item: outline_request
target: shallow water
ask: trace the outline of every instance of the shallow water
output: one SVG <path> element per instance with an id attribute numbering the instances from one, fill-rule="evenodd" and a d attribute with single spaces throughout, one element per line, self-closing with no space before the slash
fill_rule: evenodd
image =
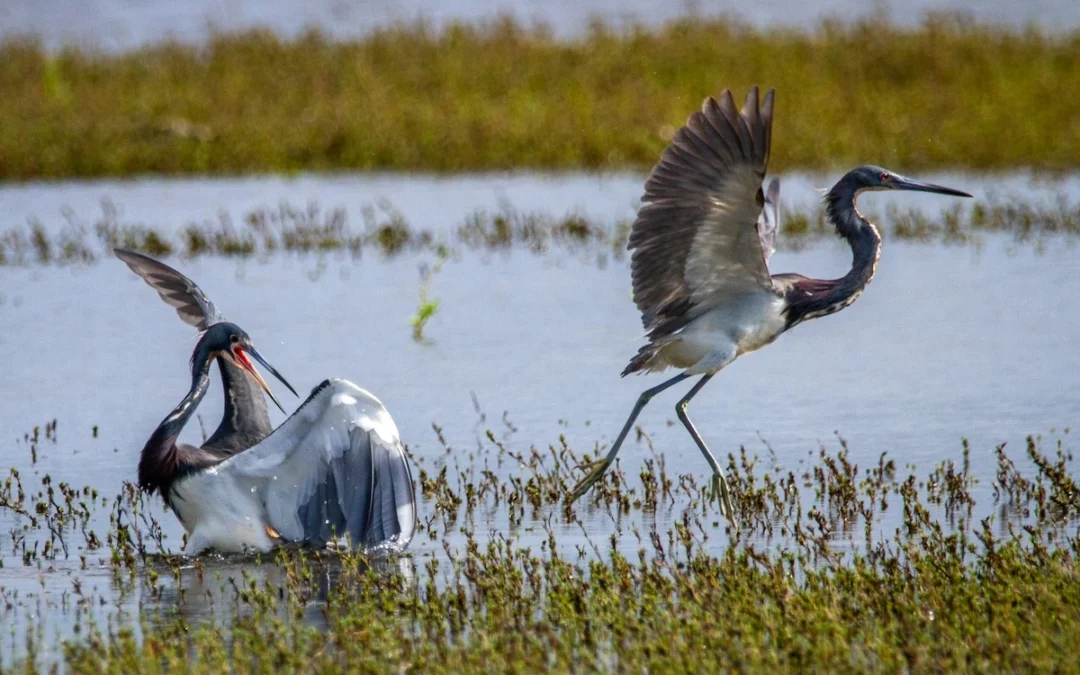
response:
<path id="1" fill-rule="evenodd" d="M 209 258 L 171 261 L 199 283 L 225 313 L 249 332 L 264 355 L 303 393 L 326 377 L 347 377 L 377 394 L 392 413 L 420 467 L 469 466 L 489 427 L 512 451 L 557 444 L 561 434 L 579 454 L 611 442 L 639 392 L 664 376 L 617 377 L 640 343 L 640 323 L 630 298 L 627 260 L 600 265 L 565 254 L 535 255 L 515 250 L 505 255 L 466 254 L 448 263 L 432 285 L 441 307 L 427 328 L 428 344 L 414 342 L 408 320 L 417 307 L 420 265 L 429 255 L 403 255 L 390 260 L 277 256 L 264 262 Z M 996 446 L 1006 442 L 1018 458 L 1028 433 L 1072 444 L 1064 430 L 1080 423 L 1080 319 L 1071 304 L 1080 294 L 1080 262 L 1069 240 L 1052 240 L 1040 251 L 1014 246 L 1008 238 L 988 237 L 979 248 L 887 242 L 876 280 L 851 309 L 808 324 L 727 368 L 695 400 L 690 413 L 716 454 L 775 452 L 777 465 L 795 470 L 823 445 L 837 448 L 836 432 L 848 440 L 854 462 L 873 466 L 882 452 L 925 473 L 938 461 L 960 458 L 962 439 L 971 441 L 976 503 L 989 509 Z M 25 484 L 36 486 L 45 474 L 78 487 L 89 484 L 111 499 L 134 474 L 138 452 L 149 433 L 187 391 L 194 333 L 121 263 L 108 260 L 86 267 L 0 268 L 0 468 L 19 467 Z M 284 200 L 353 208 L 387 197 L 418 227 L 453 226 L 475 208 L 497 208 L 501 199 L 522 210 L 581 210 L 599 218 L 629 218 L 640 187 L 640 176 L 512 176 L 449 179 L 350 176 L 212 181 L 151 181 L 10 185 L 0 188 L 0 210 L 13 226 L 36 214 L 57 228 L 61 206 L 93 214 L 102 196 L 116 202 L 128 218 L 166 227 L 208 217 L 219 208 L 233 214 Z M 107 564 L 80 571 L 77 556 L 45 569 L 24 566 L 5 535 L 0 535 L 0 591 L 37 602 L 59 636 L 72 634 L 72 613 L 55 612 L 78 587 L 108 599 L 107 606 L 84 610 L 104 617 L 137 610 L 144 597 L 116 597 Z M 673 470 L 707 478 L 707 466 L 673 416 L 678 392 L 657 398 L 639 419 Z M 925 176 L 984 196 L 988 191 L 1037 199 L 1078 192 L 1077 177 L 1047 184 L 1024 176 L 990 178 Z M 851 256 L 840 243 L 830 241 L 800 252 L 777 252 L 770 263 L 773 270 L 832 277 L 846 271 Z M 825 179 L 790 175 L 783 183 L 787 204 L 809 203 Z M 59 440 L 39 442 L 36 465 L 22 434 L 56 418 Z M 649 450 L 630 441 L 621 454 L 621 467 L 633 477 Z M 222 395 L 214 388 L 199 410 L 208 433 L 217 423 Z M 443 554 L 443 541 L 418 537 L 410 550 L 416 560 Z M 598 541 L 613 529 L 609 515 L 581 515 Z M 540 524 L 526 519 L 522 542 L 538 544 L 544 537 Z M 170 546 L 178 548 L 181 528 L 172 516 L 162 515 Z M 562 544 L 585 543 L 577 525 L 557 530 Z M 501 532 L 503 515 L 485 522 L 480 511 L 477 532 Z M 950 199 L 904 200 L 934 213 Z M 0 642 L 0 663 L 18 651 L 18 640 Z M 0 534 L 19 525 L 11 514 L 0 510 Z M 448 457 L 431 428 L 438 423 L 454 452 Z M 721 552 L 726 540 L 721 529 L 708 545 Z M 192 424 L 182 438 L 199 442 L 199 424 Z M 887 533 L 895 526 L 895 512 L 880 524 Z M 866 200 L 883 209 L 885 194 Z M 501 422 L 504 410 L 516 433 Z M 481 423 L 473 397 L 487 416 Z"/>
<path id="2" fill-rule="evenodd" d="M 0 183 L 0 230 L 26 225 L 32 217 L 53 233 L 69 225 L 64 213 L 70 211 L 76 221 L 91 222 L 102 215 L 102 200 L 108 200 L 116 207 L 118 221 L 152 226 L 163 233 L 171 233 L 190 223 L 216 222 L 220 213 L 239 224 L 246 213 L 287 203 L 297 208 L 314 203 L 325 209 L 341 208 L 354 223 L 364 208 L 387 204 L 404 217 L 410 228 L 442 232 L 459 226 L 467 216 L 481 210 L 497 212 L 507 204 L 520 213 L 544 213 L 559 218 L 573 213 L 603 223 L 632 219 L 640 201 L 644 175 L 630 172 L 601 174 L 520 172 L 471 174 L 448 177 L 400 174 L 303 174 L 293 177 L 188 178 Z M 984 175 L 947 172 L 919 174 L 918 178 L 966 190 L 979 200 L 990 198 L 1014 199 L 1033 204 L 1049 204 L 1061 196 L 1071 203 L 1080 202 L 1080 173 L 1048 176 L 1018 171 Z M 841 173 L 799 173 L 782 174 L 782 206 L 794 210 L 813 210 L 820 205 L 822 192 L 838 179 Z M 929 194 L 882 192 L 863 196 L 859 207 L 869 213 L 884 213 L 888 205 L 918 209 L 932 216 L 955 202 Z"/>
<path id="3" fill-rule="evenodd" d="M 498 15 L 511 16 L 523 23 L 542 22 L 558 36 L 573 37 L 585 33 L 594 17 L 616 27 L 633 24 L 656 25 L 689 15 L 704 17 L 732 16 L 760 27 L 775 26 L 812 27 L 825 18 L 855 20 L 880 13 L 900 25 L 914 25 L 931 11 L 955 12 L 982 22 L 1022 26 L 1033 24 L 1052 30 L 1071 30 L 1080 23 L 1080 13 L 1072 0 L 1028 0 L 1021 2 L 994 0 L 973 3 L 962 0 L 917 0 L 906 2 L 839 0 L 809 3 L 786 0 L 762 0 L 756 3 L 685 0 L 665 3 L 605 0 L 541 2 L 537 0 L 456 0 L 435 4 L 419 1 L 310 0 L 300 3 L 283 0 L 195 0 L 183 4 L 158 0 L 88 0 L 74 3 L 63 0 L 10 0 L 0 5 L 0 35 L 35 34 L 49 47 L 76 44 L 112 49 L 124 49 L 168 39 L 199 41 L 213 31 L 229 31 L 264 26 L 289 37 L 313 27 L 340 38 L 354 37 L 397 22 L 423 19 L 436 28 L 455 21 L 486 21 Z"/>

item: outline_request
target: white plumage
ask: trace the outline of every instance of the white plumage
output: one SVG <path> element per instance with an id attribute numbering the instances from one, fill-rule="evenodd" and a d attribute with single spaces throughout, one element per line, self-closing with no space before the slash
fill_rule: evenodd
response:
<path id="1" fill-rule="evenodd" d="M 369 549 L 399 551 L 405 548 L 414 534 L 416 518 L 412 478 L 396 425 L 377 397 L 347 380 L 336 379 L 323 382 L 291 417 L 260 443 L 218 464 L 177 480 L 170 488 L 169 501 L 189 534 L 185 552 L 193 555 L 209 547 L 224 552 L 267 551 L 282 541 L 318 544 L 344 538 Z"/>
<path id="2" fill-rule="evenodd" d="M 379 399 L 346 380 L 328 380 L 316 387 L 302 406 L 277 430 L 271 429 L 263 392 L 280 405 L 247 356 L 254 358 L 292 390 L 291 385 L 258 353 L 246 332 L 227 320 L 194 281 L 167 265 L 137 252 L 120 249 L 113 251 L 190 324 L 202 331 L 191 359 L 192 388 L 154 432 L 139 457 L 139 487 L 162 495 L 182 522 L 189 535 L 185 551 L 193 555 L 209 548 L 227 552 L 266 551 L 283 542 L 320 546 L 339 538 L 370 550 L 400 551 L 407 546 L 415 529 L 416 516 L 412 478 L 396 426 Z M 220 427 L 200 448 L 177 443 L 178 436 L 207 392 L 210 366 L 216 360 L 220 365 L 226 405 Z"/>

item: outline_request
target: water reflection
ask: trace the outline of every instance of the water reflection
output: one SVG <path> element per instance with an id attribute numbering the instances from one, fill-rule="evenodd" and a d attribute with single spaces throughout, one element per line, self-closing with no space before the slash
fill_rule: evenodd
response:
<path id="1" fill-rule="evenodd" d="M 303 608 L 302 623 L 324 632 L 328 628 L 325 610 L 329 602 L 347 602 L 348 588 L 369 573 L 385 578 L 397 578 L 409 585 L 415 580 L 412 557 L 406 555 L 382 556 L 369 559 L 325 553 L 315 558 L 310 551 L 259 556 L 209 554 L 195 559 L 166 556 L 150 556 L 138 582 L 138 606 L 141 613 L 153 625 L 161 625 L 181 619 L 192 627 L 214 619 L 216 625 L 228 625 L 235 620 L 251 617 L 255 611 L 251 597 L 261 590 L 300 589 L 298 598 Z M 156 583 L 149 587 L 146 580 L 148 569 L 158 574 Z M 296 618 L 282 614 L 278 618 L 286 620 Z"/>

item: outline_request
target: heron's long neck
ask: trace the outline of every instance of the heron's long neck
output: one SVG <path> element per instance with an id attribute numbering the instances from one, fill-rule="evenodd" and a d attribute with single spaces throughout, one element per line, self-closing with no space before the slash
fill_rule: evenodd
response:
<path id="1" fill-rule="evenodd" d="M 852 248 L 853 262 L 851 270 L 841 278 L 833 280 L 802 279 L 794 284 L 789 313 L 789 325 L 830 314 L 849 306 L 859 296 L 872 279 L 876 271 L 881 249 L 881 237 L 874 225 L 860 214 L 854 205 L 859 191 L 846 176 L 826 195 L 826 211 L 829 221 L 836 227 L 837 233 L 847 241 Z"/>
<path id="2" fill-rule="evenodd" d="M 175 441 L 205 395 L 209 384 L 209 360 L 205 360 L 198 369 L 194 371 L 191 389 L 181 402 L 162 422 L 154 432 L 142 450 L 138 470 L 139 487 L 149 492 L 156 490 L 167 497 L 168 487 L 180 472 L 183 462 L 182 453 Z"/>
<path id="3" fill-rule="evenodd" d="M 827 213 L 838 234 L 847 240 L 852 249 L 853 263 L 851 270 L 841 279 L 836 296 L 838 301 L 847 300 L 845 306 L 855 299 L 870 282 L 876 271 L 881 249 L 881 237 L 875 226 L 858 212 L 855 202 L 860 192 L 845 182 L 837 186 L 828 196 L 826 200 Z"/>
<path id="4" fill-rule="evenodd" d="M 215 432 L 206 442 L 203 447 L 216 449 L 233 454 L 256 444 L 265 438 L 272 431 L 266 403 L 261 389 L 252 377 L 225 359 L 218 359 L 218 365 L 222 380 L 224 395 L 224 412 L 221 422 Z"/>

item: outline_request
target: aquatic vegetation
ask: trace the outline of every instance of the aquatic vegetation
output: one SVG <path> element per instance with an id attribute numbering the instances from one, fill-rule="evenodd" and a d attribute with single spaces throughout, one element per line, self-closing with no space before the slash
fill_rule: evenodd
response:
<path id="1" fill-rule="evenodd" d="M 779 109 L 771 169 L 848 167 L 869 161 L 911 172 L 939 167 L 1064 169 L 1080 163 L 1080 131 L 1071 99 L 1059 93 L 1080 89 L 1079 35 L 987 26 L 935 14 L 913 29 L 872 18 L 850 26 L 828 21 L 805 31 L 754 28 L 732 21 L 689 18 L 655 29 L 611 30 L 597 23 L 581 40 L 561 41 L 542 28 L 526 28 L 509 20 L 434 29 L 421 23 L 381 29 L 355 41 L 341 42 L 313 32 L 290 41 L 264 31 L 214 36 L 205 46 L 158 44 L 118 55 L 71 48 L 53 54 L 31 40 L 7 40 L 0 49 L 0 180 L 152 174 L 223 174 L 350 169 L 456 171 L 517 168 L 645 168 L 653 164 L 673 132 L 704 97 L 726 87 L 742 92 L 753 83 L 777 87 Z"/>
<path id="2" fill-rule="evenodd" d="M 458 227 L 439 231 L 414 228 L 393 206 L 385 201 L 361 207 L 361 227 L 353 227 L 344 208 L 324 209 L 315 204 L 300 207 L 284 203 L 275 209 L 259 208 L 243 215 L 237 225 L 227 213 L 177 228 L 122 221 L 115 203 L 103 201 L 101 214 L 87 219 L 65 210 L 63 226 L 48 228 L 35 217 L 25 226 L 13 226 L 0 233 L 0 266 L 88 264 L 108 255 L 112 247 L 126 248 L 160 258 L 213 256 L 261 259 L 284 253 L 294 255 L 323 255 L 337 253 L 359 260 L 367 250 L 388 258 L 404 253 L 427 252 L 447 261 L 461 252 L 509 252 L 519 248 L 541 256 L 558 250 L 601 264 L 624 258 L 630 222 L 599 222 L 577 215 L 554 217 L 545 213 L 523 212 L 505 204 L 497 211 L 478 211 L 465 216 Z M 953 205 L 936 214 L 891 207 L 883 214 L 868 213 L 887 239 L 949 244 L 980 245 L 983 235 L 1008 234 L 1017 242 L 1040 247 L 1050 238 L 1080 236 L 1080 206 L 1061 194 L 1047 203 L 1032 203 L 996 197 L 970 205 Z M 784 210 L 778 247 L 797 249 L 835 236 L 820 207 L 810 210 Z"/>
<path id="3" fill-rule="evenodd" d="M 431 289 L 435 276 L 440 272 L 450 256 L 449 251 L 444 245 L 437 249 L 435 262 L 430 265 L 425 264 L 420 267 L 421 281 L 419 302 L 416 314 L 409 319 L 413 329 L 413 339 L 418 342 L 424 341 L 424 328 L 429 320 L 435 315 L 439 307 L 439 299 L 431 296 Z"/>
<path id="4" fill-rule="evenodd" d="M 184 559 L 165 554 L 172 545 L 155 521 L 156 508 L 129 484 L 114 498 L 54 485 L 47 476 L 35 488 L 14 468 L 0 486 L 0 514 L 25 524 L 14 543 L 25 567 L 45 569 L 78 556 L 83 570 L 104 567 L 118 595 L 140 598 L 138 611 L 96 619 L 90 608 L 118 601 L 75 582 L 66 607 L 80 616 L 64 648 L 47 657 L 38 604 L 1 587 L 0 619 L 29 621 L 22 667 L 47 667 L 48 658 L 77 672 L 202 672 L 297 669 L 326 671 L 408 669 L 442 672 L 513 670 L 587 671 L 724 669 L 797 671 L 1070 670 L 1080 665 L 1074 646 L 1080 635 L 1080 500 L 1071 453 L 1061 441 L 1049 448 L 1032 437 L 1020 457 L 995 449 L 996 478 L 985 486 L 971 473 L 973 449 L 964 444 L 957 455 L 918 475 L 885 455 L 866 466 L 858 465 L 843 438 L 796 468 L 742 450 L 726 458 L 739 527 L 731 528 L 709 504 L 695 476 L 671 474 L 662 455 L 653 450 L 635 477 L 615 469 L 575 508 L 564 501 L 584 459 L 561 439 L 523 451 L 510 450 L 493 428 L 474 452 L 445 447 L 446 455 L 418 458 L 423 539 L 431 543 L 400 559 L 369 559 L 351 552 L 284 550 L 263 558 Z M 108 531 L 98 534 L 86 526 L 106 512 Z M 66 538 L 65 545 L 30 545 L 52 533 Z"/>

